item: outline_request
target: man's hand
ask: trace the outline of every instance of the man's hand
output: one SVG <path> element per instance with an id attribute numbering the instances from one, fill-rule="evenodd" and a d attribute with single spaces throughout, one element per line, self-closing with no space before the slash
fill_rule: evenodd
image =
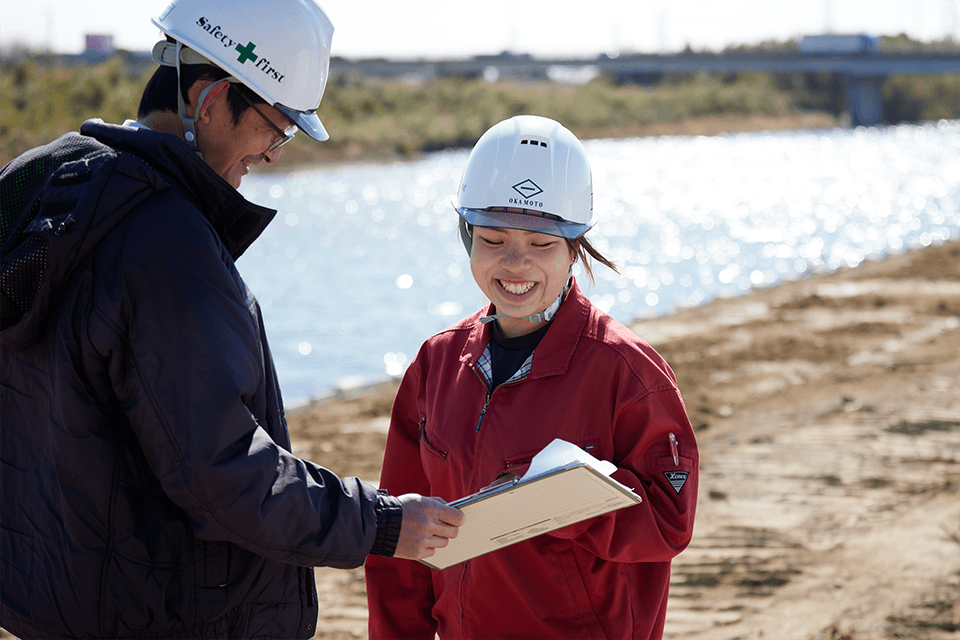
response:
<path id="1" fill-rule="evenodd" d="M 421 496 L 417 494 L 406 494 L 399 497 L 403 510 L 401 529 L 394 557 L 416 560 L 432 556 L 437 548 L 446 547 L 449 540 L 457 536 L 458 530 L 465 520 L 461 511 L 448 505 L 441 499 Z"/>

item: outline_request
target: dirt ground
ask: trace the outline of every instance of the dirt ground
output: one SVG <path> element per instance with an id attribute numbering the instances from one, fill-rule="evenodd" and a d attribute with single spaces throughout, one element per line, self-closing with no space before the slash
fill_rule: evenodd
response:
<path id="1" fill-rule="evenodd" d="M 700 496 L 693 543 L 675 560 L 665 637 L 672 639 L 883 640 L 896 638 L 960 640 L 960 240 L 871 261 L 833 274 L 815 276 L 637 323 L 631 327 L 674 366 L 701 449 Z M 341 473 L 377 482 L 395 382 L 349 391 L 300 409 L 288 416 L 297 453 Z M 367 638 L 363 571 L 317 570 L 321 612 L 316 638 L 333 640 Z"/>
<path id="2" fill-rule="evenodd" d="M 631 328 L 661 352 L 674 367 L 701 450 L 700 495 L 693 542 L 675 561 L 665 635 L 670 640 L 960 640 L 960 241 L 956 240 L 826 275 L 816 276 L 638 323 Z M 343 474 L 377 482 L 395 381 L 346 391 L 294 411 L 288 416 L 296 453 Z M 316 639 L 337 640 L 367 638 L 363 570 L 316 570 L 321 612 Z"/>

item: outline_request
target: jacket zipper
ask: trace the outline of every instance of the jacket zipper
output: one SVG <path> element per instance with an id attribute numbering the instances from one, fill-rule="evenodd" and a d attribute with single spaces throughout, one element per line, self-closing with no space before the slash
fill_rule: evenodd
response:
<path id="1" fill-rule="evenodd" d="M 470 366 L 487 390 L 485 401 L 480 413 L 475 429 L 475 433 L 480 431 L 485 414 L 493 393 L 495 390 L 488 387 L 487 383 L 483 376 L 475 365 Z M 526 376 L 518 379 L 508 381 L 501 384 L 497 388 L 509 385 L 514 385 L 526 380 Z"/>
<path id="2" fill-rule="evenodd" d="M 486 396 L 485 402 L 481 410 L 475 429 L 476 432 L 480 432 L 482 423 L 493 392 L 488 392 Z"/>
<path id="3" fill-rule="evenodd" d="M 488 406 L 492 395 L 493 390 L 489 386 L 481 373 L 475 364 L 470 366 L 487 391 L 485 401 L 477 421 L 475 429 L 475 432 L 479 432 Z"/>
<path id="4" fill-rule="evenodd" d="M 530 457 L 505 461 L 505 467 L 508 468 L 530 464 L 532 461 L 532 456 Z M 589 453 L 592 449 L 595 449 L 597 445 L 586 445 L 582 447 L 585 451 Z"/>

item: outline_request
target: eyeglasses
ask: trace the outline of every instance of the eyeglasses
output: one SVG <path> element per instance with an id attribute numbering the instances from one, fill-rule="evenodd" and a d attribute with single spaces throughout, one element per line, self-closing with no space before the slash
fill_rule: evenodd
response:
<path id="1" fill-rule="evenodd" d="M 277 149 L 293 139 L 299 128 L 295 125 L 291 125 L 284 130 L 282 130 L 261 111 L 245 94 L 243 90 L 238 93 L 243 99 L 276 133 L 278 137 L 266 150 L 265 153 L 271 152 Z"/>

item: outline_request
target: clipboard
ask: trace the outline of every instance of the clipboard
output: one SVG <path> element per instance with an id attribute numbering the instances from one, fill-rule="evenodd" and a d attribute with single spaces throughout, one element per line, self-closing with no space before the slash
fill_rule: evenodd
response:
<path id="1" fill-rule="evenodd" d="M 456 537 L 432 556 L 419 561 L 438 571 L 479 556 L 580 521 L 640 503 L 642 499 L 630 489 L 609 477 L 615 467 L 611 464 L 600 462 L 582 450 L 562 440 L 555 440 L 531 462 L 531 470 L 520 479 L 448 503 L 462 510 L 467 519 Z M 546 452 L 550 463 L 566 455 L 574 459 L 542 469 L 536 459 Z"/>

